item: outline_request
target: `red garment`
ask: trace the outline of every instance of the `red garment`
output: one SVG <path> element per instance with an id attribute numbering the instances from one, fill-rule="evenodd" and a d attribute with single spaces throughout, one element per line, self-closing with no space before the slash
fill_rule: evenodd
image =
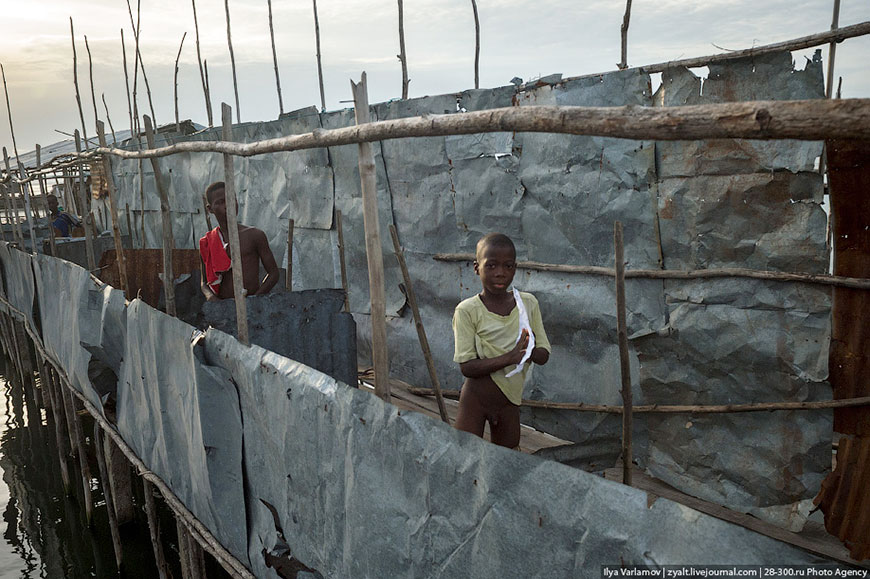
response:
<path id="1" fill-rule="evenodd" d="M 231 268 L 232 262 L 226 250 L 220 230 L 220 227 L 216 227 L 200 239 L 199 243 L 201 256 L 205 266 L 205 274 L 207 283 L 212 290 L 217 294 L 218 293 L 223 274 Z"/>

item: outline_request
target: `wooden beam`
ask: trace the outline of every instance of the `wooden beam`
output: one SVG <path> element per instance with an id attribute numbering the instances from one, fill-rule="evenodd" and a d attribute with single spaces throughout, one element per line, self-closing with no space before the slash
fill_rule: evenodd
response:
<path id="1" fill-rule="evenodd" d="M 358 145 L 359 169 L 363 202 L 365 240 L 368 269 L 371 309 L 372 341 L 372 355 L 375 374 L 375 394 L 388 403 L 390 396 L 388 347 L 387 345 L 383 255 L 380 236 L 375 165 L 374 154 L 370 143 L 364 142 Z M 358 126 L 371 122 L 367 91 L 366 75 L 363 71 L 359 84 L 350 81 L 354 98 L 355 119 Z"/>
<path id="2" fill-rule="evenodd" d="M 162 181 L 157 159 L 151 158 L 152 169 L 161 204 L 163 255 L 163 280 L 166 308 L 166 313 L 174 317 L 176 313 L 174 281 L 174 274 L 172 264 L 172 258 L 174 247 L 174 237 L 172 229 L 171 210 L 167 192 Z M 149 148 L 154 148 L 154 135 L 150 117 L 145 115 L 144 120 L 147 144 Z M 143 208 L 143 223 L 144 221 L 144 206 Z"/>
<path id="3" fill-rule="evenodd" d="M 235 175 L 232 155 L 224 155 L 225 187 L 225 196 L 227 212 L 227 221 L 235 305 L 236 305 L 237 331 L 239 341 L 246 345 L 250 345 L 248 326 L 246 300 L 246 292 L 243 281 L 243 268 L 241 256 L 237 210 L 237 201 L 235 187 Z M 232 120 L 232 109 L 227 103 L 222 103 L 222 138 L 226 141 L 232 141 L 233 137 Z"/>
<path id="4" fill-rule="evenodd" d="M 584 135 L 646 140 L 701 140 L 731 138 L 770 140 L 784 139 L 823 140 L 832 138 L 855 139 L 870 139 L 870 99 L 813 100 L 800 101 L 756 101 L 670 107 L 643 107 L 631 106 L 609 107 L 549 106 L 510 107 L 478 111 L 414 117 L 376 122 L 331 130 L 319 129 L 313 132 L 244 144 L 218 141 L 190 141 L 143 152 L 101 148 L 97 152 L 127 158 L 161 157 L 181 152 L 213 152 L 243 156 L 250 156 L 281 151 L 291 151 L 393 139 L 510 131 Z"/>
<path id="5" fill-rule="evenodd" d="M 651 270 L 641 269 L 625 271 L 625 278 L 648 279 L 678 279 L 682 280 L 699 279 L 712 279 L 736 277 L 769 281 L 790 282 L 859 289 L 870 289 L 870 279 L 835 276 L 824 274 L 807 274 L 758 270 L 743 268 L 717 268 L 713 269 L 679 271 L 680 270 Z M 529 261 L 519 261 L 516 268 L 537 271 L 542 271 L 615 277 L 615 269 L 599 266 L 584 266 L 560 264 L 551 264 Z M 475 258 L 474 254 L 454 253 L 452 254 L 434 254 L 433 259 L 446 262 L 473 262 Z"/>

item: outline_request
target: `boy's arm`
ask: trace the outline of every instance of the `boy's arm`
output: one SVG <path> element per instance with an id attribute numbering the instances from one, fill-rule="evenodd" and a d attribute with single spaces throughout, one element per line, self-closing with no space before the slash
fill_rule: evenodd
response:
<path id="1" fill-rule="evenodd" d="M 510 365 L 516 365 L 521 361 L 529 340 L 528 332 L 524 330 L 521 338 L 512 350 L 500 356 L 493 358 L 469 360 L 460 364 L 460 370 L 463 375 L 468 378 L 478 378 L 487 376 Z M 536 351 L 540 348 L 534 348 L 533 353 Z"/>
<path id="2" fill-rule="evenodd" d="M 205 275 L 205 265 L 201 255 L 201 290 L 205 297 L 207 301 L 219 301 L 220 299 L 214 292 L 210 287 L 207 282 Z"/>
<path id="3" fill-rule="evenodd" d="M 258 229 L 255 236 L 257 252 L 262 263 L 267 273 L 258 290 L 254 295 L 265 295 L 275 286 L 279 278 L 279 269 L 264 232 Z"/>

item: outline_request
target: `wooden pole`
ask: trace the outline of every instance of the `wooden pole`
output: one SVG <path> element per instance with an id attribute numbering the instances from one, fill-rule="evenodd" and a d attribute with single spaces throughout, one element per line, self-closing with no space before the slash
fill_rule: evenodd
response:
<path id="1" fill-rule="evenodd" d="M 150 85 L 145 70 L 144 65 L 139 46 L 140 31 L 141 7 L 141 0 L 137 0 L 137 15 L 135 24 L 134 24 L 130 0 L 127 0 L 128 11 L 131 23 L 134 33 L 135 43 L 136 65 L 137 70 L 141 70 L 146 88 L 146 93 L 148 98 L 149 106 L 151 113 L 151 117 L 155 127 L 158 126 L 154 111 L 152 98 L 150 89 Z M 134 77 L 134 87 L 135 85 L 135 75 Z M 135 99 L 135 89 L 134 91 L 134 101 Z"/>
<path id="2" fill-rule="evenodd" d="M 408 85 L 409 83 L 407 65 L 407 59 L 405 49 L 403 15 L 403 0 L 398 0 L 398 14 L 399 36 L 400 52 L 398 56 L 401 64 L 402 72 L 402 99 L 408 99 Z"/>
<path id="3" fill-rule="evenodd" d="M 207 87 L 206 80 L 203 68 L 203 61 L 201 55 L 197 16 L 196 11 L 195 0 L 192 0 L 193 14 L 195 28 L 197 56 L 203 92 L 209 127 L 213 127 L 213 119 L 210 100 Z"/>
<path id="4" fill-rule="evenodd" d="M 73 80 L 75 91 L 76 100 L 80 117 L 82 132 L 85 144 L 85 150 L 89 150 L 89 144 L 87 134 L 86 125 L 84 117 L 78 82 L 77 71 L 77 59 L 75 41 L 73 21 L 72 17 L 70 17 L 70 28 L 72 48 L 73 58 Z"/>
<path id="5" fill-rule="evenodd" d="M 632 0 L 626 0 L 626 7 L 621 28 L 621 59 L 617 66 L 620 71 L 628 68 L 627 59 L 627 45 L 628 33 Z"/>
<path id="6" fill-rule="evenodd" d="M 346 267 L 345 254 L 345 247 L 343 233 L 342 218 L 342 214 L 340 210 L 336 210 L 336 224 L 338 236 L 338 243 L 340 266 L 341 280 L 344 297 L 344 312 L 350 312 L 349 297 L 349 291 Z"/>
<path id="7" fill-rule="evenodd" d="M 33 218 L 31 210 L 31 186 L 29 181 L 24 182 L 27 178 L 27 174 L 22 162 L 18 159 L 19 174 L 22 180 L 19 186 L 23 196 L 24 200 L 25 217 L 27 221 L 31 245 L 31 253 L 35 255 L 38 251 L 33 224 Z"/>
<path id="8" fill-rule="evenodd" d="M 18 207 L 14 189 L 12 187 L 13 182 L 14 184 L 8 152 L 5 146 L 2 150 L 6 172 L 10 179 L 7 185 L 7 189 L 11 203 L 13 223 L 13 230 L 22 249 L 24 245 L 23 235 L 20 224 L 20 220 Z"/>
<path id="9" fill-rule="evenodd" d="M 271 42 L 276 82 L 279 107 L 279 115 L 283 115 L 284 111 L 281 91 L 280 78 L 278 66 L 274 31 L 273 24 L 272 1 L 268 0 L 269 30 L 270 30 Z"/>
<path id="10" fill-rule="evenodd" d="M 234 54 L 232 43 L 229 4 L 229 0 L 224 0 L 226 17 L 227 37 L 229 52 L 230 54 L 234 91 L 237 123 L 241 123 L 238 91 L 238 87 Z"/>
<path id="11" fill-rule="evenodd" d="M 85 231 L 85 243 L 88 266 L 89 272 L 95 272 L 97 267 L 93 243 L 93 232 L 91 220 L 89 218 L 89 213 L 83 164 L 79 159 L 78 164 L 79 179 L 78 196 L 82 219 Z M 81 153 L 81 142 L 78 129 L 74 133 L 77 153 Z"/>
<path id="12" fill-rule="evenodd" d="M 224 157 L 225 181 L 225 193 L 232 274 L 236 311 L 238 340 L 246 345 L 250 345 L 248 330 L 246 299 L 246 290 L 244 289 L 242 264 L 239 237 L 239 231 L 235 185 L 235 176 L 232 155 L 226 153 Z M 222 139 L 229 142 L 233 141 L 232 116 L 232 109 L 227 103 L 222 103 Z"/>
<path id="13" fill-rule="evenodd" d="M 146 246 L 145 205 L 144 180 L 144 161 L 140 159 L 139 166 L 139 183 L 140 205 L 140 228 L 141 232 L 140 237 L 141 248 L 144 249 Z"/>
<path id="14" fill-rule="evenodd" d="M 209 117 L 211 120 L 212 116 L 211 112 L 212 108 L 212 102 L 210 96 L 210 88 L 208 70 L 207 63 L 207 59 L 204 59 L 203 64 L 204 72 L 205 76 L 206 90 L 206 94 L 208 102 L 208 107 L 210 112 Z"/>
<path id="15" fill-rule="evenodd" d="M 229 143 L 218 141 L 188 141 L 145 152 L 114 149 L 99 152 L 126 158 L 160 157 L 180 152 L 206 152 L 229 153 L 239 156 L 250 156 L 279 151 L 290 151 L 392 139 L 497 132 L 530 132 L 595 136 L 647 140 L 702 140 L 732 138 L 770 140 L 787 139 L 808 140 L 843 139 L 870 139 L 870 99 L 814 99 L 802 101 L 754 101 L 668 107 L 642 107 L 630 106 L 608 107 L 549 106 L 509 107 L 457 114 L 429 115 L 382 121 L 330 130 L 319 129 L 308 133 L 248 143 Z"/>
<path id="16" fill-rule="evenodd" d="M 143 478 L 143 483 L 145 499 L 145 507 L 151 541 L 154 553 L 160 579 L 167 579 L 168 575 L 166 561 L 161 538 L 160 537 L 160 527 L 153 492 L 153 487 L 147 478 Z"/>
<path id="17" fill-rule="evenodd" d="M 138 143 L 138 136 L 135 129 L 134 116 L 134 111 L 131 97 L 131 93 L 129 80 L 127 63 L 126 52 L 123 27 L 121 30 L 122 52 L 125 83 L 127 97 L 131 136 L 131 138 L 136 138 Z"/>
<path id="18" fill-rule="evenodd" d="M 104 106 L 105 111 L 107 118 L 107 122 L 109 123 L 110 129 L 113 139 L 113 145 L 117 145 L 117 139 L 116 135 L 110 116 L 104 93 L 101 93 L 101 99 Z"/>
<path id="19" fill-rule="evenodd" d="M 128 202 L 125 205 L 126 220 L 127 228 L 127 232 L 130 237 L 130 241 L 131 247 L 135 246 L 134 243 L 134 233 L 132 227 L 131 220 L 130 207 Z"/>
<path id="20" fill-rule="evenodd" d="M 178 79 L 179 63 L 184 41 L 186 37 L 186 32 L 184 32 L 176 58 L 174 72 L 174 100 L 175 110 L 176 132 L 181 132 L 180 124 L 178 101 Z"/>
<path id="21" fill-rule="evenodd" d="M 479 67 L 480 45 L 480 26 L 478 10 L 476 0 L 471 0 L 472 7 L 475 25 L 475 47 L 474 70 L 474 75 L 475 89 L 479 89 Z"/>
<path id="22" fill-rule="evenodd" d="M 389 365 L 387 344 L 383 255 L 380 235 L 374 154 L 370 143 L 359 143 L 359 168 L 363 201 L 365 238 L 370 288 L 372 334 L 372 353 L 375 376 L 375 394 L 386 401 L 390 401 Z M 360 83 L 351 82 L 354 99 L 355 118 L 357 126 L 371 122 L 367 91 L 366 73 L 362 72 Z"/>
<path id="23" fill-rule="evenodd" d="M 833 96 L 834 68 L 837 42 L 831 41 L 829 45 L 829 53 L 827 77 L 826 90 L 826 95 L 830 100 Z M 831 31 L 835 31 L 838 29 L 838 25 L 840 6 L 840 0 L 834 0 L 833 13 L 831 28 Z"/>
<path id="24" fill-rule="evenodd" d="M 77 398 L 70 393 L 67 392 L 67 388 L 62 387 L 65 396 L 68 396 L 70 412 L 72 416 L 72 423 L 82 479 L 85 502 L 87 523 L 90 527 L 93 521 L 93 501 L 90 484 L 91 478 L 91 473 L 86 454 L 84 438 L 80 422 L 78 416 L 78 411 L 76 403 Z"/>
<path id="25" fill-rule="evenodd" d="M 622 431 L 623 484 L 632 486 L 632 396 L 629 351 L 628 346 L 626 311 L 623 230 L 621 222 L 617 221 L 614 224 L 614 233 L 616 285 L 617 333 L 620 361 L 621 387 L 621 393 L 623 401 Z"/>
<path id="26" fill-rule="evenodd" d="M 295 220 L 289 218 L 288 227 L 287 258 L 287 264 L 285 280 L 285 287 L 287 291 L 292 291 L 292 268 L 293 246 L 293 240 L 295 224 Z"/>
<path id="27" fill-rule="evenodd" d="M 166 313 L 174 317 L 176 316 L 174 277 L 172 258 L 174 247 L 174 241 L 169 201 L 167 192 L 162 181 L 158 163 L 156 158 L 150 158 L 161 205 L 163 252 L 163 282 L 166 305 Z M 147 144 L 149 148 L 154 148 L 154 137 L 151 119 L 145 114 L 144 121 Z"/>
<path id="28" fill-rule="evenodd" d="M 855 278 L 840 276 L 808 274 L 755 270 L 743 268 L 720 268 L 714 269 L 681 271 L 677 270 L 648 270 L 644 269 L 626 270 L 625 278 L 658 279 L 711 279 L 737 277 L 769 281 L 790 282 L 859 289 L 870 289 L 870 280 L 863 278 Z M 597 266 L 585 266 L 554 264 L 526 261 L 517 262 L 517 269 L 593 275 L 615 277 L 615 269 Z M 476 257 L 472 254 L 434 254 L 433 260 L 449 262 L 473 262 Z"/>
<path id="29" fill-rule="evenodd" d="M 95 123 L 99 121 L 95 93 L 93 77 L 93 66 L 91 52 L 89 46 L 88 40 L 86 35 L 84 35 L 84 39 L 87 53 L 88 57 L 89 75 L 89 80 L 92 99 L 92 107 L 93 105 Z"/>
<path id="30" fill-rule="evenodd" d="M 107 509 L 110 531 L 117 569 L 120 571 L 122 567 L 123 553 L 121 543 L 117 516 L 115 511 L 111 485 L 109 481 L 109 475 L 103 450 L 102 433 L 98 422 L 94 422 L 94 435 L 95 449 L 103 493 Z"/>
<path id="31" fill-rule="evenodd" d="M 176 525 L 179 559 L 182 575 L 182 579 L 193 579 L 190 568 L 189 545 L 189 540 L 188 533 L 186 528 L 179 518 L 176 518 Z"/>
<path id="32" fill-rule="evenodd" d="M 210 231 L 213 229 L 211 220 L 209 214 L 208 205 L 207 200 L 205 195 L 203 195 L 202 198 L 204 214 L 205 222 L 206 220 L 207 230 Z"/>
<path id="33" fill-rule="evenodd" d="M 316 0 L 312 0 L 313 4 L 314 21 L 315 27 L 316 51 L 316 56 L 321 102 L 321 111 L 325 112 L 326 108 L 321 56 L 319 18 L 318 17 L 317 4 Z"/>
<path id="34" fill-rule="evenodd" d="M 435 393 L 441 419 L 449 425 L 450 423 L 441 393 L 441 388 L 434 363 L 427 337 L 417 303 L 413 286 L 405 260 L 403 250 L 399 242 L 397 231 L 394 224 L 390 224 L 389 228 L 397 260 L 402 273 L 405 287 L 405 292 L 412 311 L 419 341 Z"/>
<path id="35" fill-rule="evenodd" d="M 119 222 L 118 207 L 118 202 L 114 184 L 111 166 L 110 156 L 104 155 L 102 157 L 103 169 L 106 176 L 110 209 L 111 222 L 118 265 L 121 290 L 126 293 L 128 289 L 127 270 L 126 257 L 123 246 Z M 97 129 L 99 141 L 101 147 L 106 147 L 106 141 L 104 131 L 104 126 L 101 121 L 97 121 Z"/>
<path id="36" fill-rule="evenodd" d="M 47 187 L 45 178 L 41 173 L 39 177 L 40 188 L 42 192 L 42 197 L 43 201 L 46 205 L 45 209 L 48 223 L 48 230 L 51 256 L 55 257 L 57 254 L 56 245 L 56 241 L 50 213 L 47 206 Z M 37 166 L 41 167 L 41 148 L 39 144 L 36 144 L 36 152 Z"/>
<path id="37" fill-rule="evenodd" d="M 69 471 L 66 459 L 67 453 L 67 445 L 63 436 L 63 425 L 65 422 L 65 416 L 62 409 L 62 403 L 56 396 L 56 387 L 54 383 L 53 370 L 47 360 L 43 366 L 44 386 L 46 387 L 51 403 L 51 411 L 53 418 L 58 454 L 63 485 L 65 494 L 69 496 L 71 489 Z"/>

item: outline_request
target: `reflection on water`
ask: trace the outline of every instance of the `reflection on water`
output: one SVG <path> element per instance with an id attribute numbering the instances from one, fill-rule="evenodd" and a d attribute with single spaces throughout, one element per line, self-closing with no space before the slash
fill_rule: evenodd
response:
<path id="1" fill-rule="evenodd" d="M 53 424 L 47 426 L 44 412 L 38 411 L 16 379 L 6 378 L 12 371 L 0 354 L 0 387 L 3 393 L 4 414 L 0 426 L 0 468 L 3 474 L 0 489 L 0 508 L 3 514 L 3 541 L 0 545 L 0 578 L 51 578 L 106 577 L 117 576 L 106 507 L 98 484 L 91 480 L 95 504 L 93 525 L 89 528 L 86 523 L 80 475 L 77 462 L 69 460 L 72 498 L 64 495 Z M 151 556 L 151 545 L 146 524 L 138 521 L 121 527 L 125 577 L 157 577 L 157 572 Z M 88 419 L 83 426 L 86 437 L 93 432 Z M 91 468 L 95 474 L 98 468 L 95 463 Z"/>

